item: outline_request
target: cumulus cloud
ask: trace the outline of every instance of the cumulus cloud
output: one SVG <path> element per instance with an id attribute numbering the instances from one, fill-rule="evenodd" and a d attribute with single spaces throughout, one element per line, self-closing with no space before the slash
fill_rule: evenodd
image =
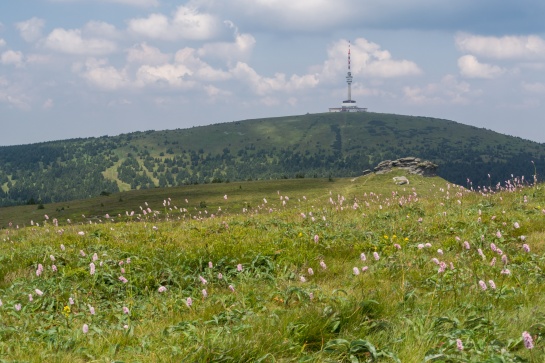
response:
<path id="1" fill-rule="evenodd" d="M 304 76 L 293 75 L 288 79 L 284 73 L 277 73 L 272 77 L 265 77 L 260 75 L 252 68 L 247 64 L 243 62 L 237 62 L 236 66 L 230 70 L 234 77 L 239 80 L 249 84 L 258 95 L 265 95 L 271 93 L 280 91 L 285 92 L 292 92 L 296 90 L 308 89 L 316 86 L 319 82 L 317 75 L 302 75 Z"/>
<path id="2" fill-rule="evenodd" d="M 83 37 L 80 29 L 69 30 L 58 28 L 52 31 L 47 37 L 45 41 L 45 47 L 57 51 L 68 54 L 77 55 L 103 55 L 111 53 L 116 50 L 116 44 L 109 40 L 98 38 L 85 38 Z"/>
<path id="3" fill-rule="evenodd" d="M 150 85 L 155 86 L 170 86 L 178 88 L 182 87 L 189 88 L 193 87 L 195 85 L 194 81 L 190 80 L 189 77 L 193 73 L 187 67 L 182 64 L 166 64 L 159 66 L 154 66 L 144 65 L 139 68 L 136 75 L 136 84 L 141 87 Z"/>
<path id="4" fill-rule="evenodd" d="M 74 71 L 78 73 L 92 85 L 105 90 L 115 90 L 123 88 L 130 84 L 129 78 L 125 70 L 119 70 L 114 67 L 109 65 L 107 61 L 98 59 L 91 58 L 86 61 L 84 65 L 76 64 L 74 67 Z"/>
<path id="5" fill-rule="evenodd" d="M 493 65 L 484 63 L 480 63 L 475 56 L 471 55 L 464 55 L 458 59 L 458 66 L 460 70 L 461 75 L 468 78 L 482 78 L 489 79 L 496 78 L 504 73 L 504 69 L 498 66 Z"/>
<path id="6" fill-rule="evenodd" d="M 23 65 L 23 56 L 22 52 L 18 51 L 9 50 L 4 52 L 3 52 L 0 57 L 0 63 L 4 65 L 13 65 L 17 67 L 19 67 Z"/>
<path id="7" fill-rule="evenodd" d="M 127 61 L 130 63 L 135 63 L 153 65 L 157 65 L 166 63 L 170 60 L 171 56 L 163 53 L 157 48 L 149 45 L 145 42 L 138 44 L 127 50 Z"/>
<path id="8" fill-rule="evenodd" d="M 405 101 L 412 104 L 427 105 L 441 105 L 446 104 L 465 105 L 470 103 L 481 94 L 481 90 L 473 90 L 468 82 L 460 81 L 453 75 L 445 75 L 439 83 L 430 83 L 423 87 L 404 87 L 403 92 Z"/>
<path id="9" fill-rule="evenodd" d="M 25 41 L 30 42 L 34 42 L 42 37 L 42 30 L 45 24 L 45 20 L 35 17 L 22 22 L 16 23 L 16 27 L 19 31 L 21 36 Z"/>
<path id="10" fill-rule="evenodd" d="M 199 56 L 205 57 L 208 56 L 225 59 L 229 61 L 240 60 L 246 60 L 251 53 L 256 42 L 255 38 L 250 34 L 243 34 L 239 33 L 238 28 L 230 21 L 226 21 L 223 23 L 234 30 L 234 42 L 216 42 L 204 44 L 198 51 Z"/>
<path id="11" fill-rule="evenodd" d="M 146 18 L 133 19 L 128 22 L 128 30 L 137 35 L 153 39 L 169 40 L 170 41 L 186 39 L 189 40 L 206 40 L 215 38 L 220 33 L 222 26 L 221 22 L 213 15 L 206 13 L 201 13 L 195 8 L 179 6 L 171 18 L 161 14 L 156 13 L 150 15 Z"/>
<path id="12" fill-rule="evenodd" d="M 461 51 L 477 55 L 483 57 L 498 59 L 533 60 L 536 59 L 545 59 L 545 41 L 540 37 L 535 35 L 517 36 L 506 36 L 500 37 L 471 35 L 473 34 L 460 33 L 455 38 L 455 42 L 457 46 Z"/>
<path id="13" fill-rule="evenodd" d="M 416 75 L 423 73 L 416 63 L 408 60 L 394 60 L 390 52 L 381 48 L 378 44 L 371 42 L 363 38 L 357 38 L 351 45 L 351 70 L 354 75 L 363 76 L 371 78 L 391 78 Z M 324 64 L 321 72 L 324 80 L 338 80 L 340 74 L 345 73 L 347 69 L 347 60 L 348 42 L 345 40 L 339 40 L 329 47 L 328 52 L 328 58 Z"/>
<path id="14" fill-rule="evenodd" d="M 91 21 L 84 25 L 82 35 L 99 37 L 103 38 L 116 39 L 121 37 L 121 35 L 114 25 L 105 22 L 99 21 Z"/>

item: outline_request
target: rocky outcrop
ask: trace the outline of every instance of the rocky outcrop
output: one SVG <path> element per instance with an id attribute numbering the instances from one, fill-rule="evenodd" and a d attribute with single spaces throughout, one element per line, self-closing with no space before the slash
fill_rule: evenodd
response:
<path id="1" fill-rule="evenodd" d="M 413 174 L 425 176 L 435 176 L 438 165 L 435 164 L 429 161 L 420 159 L 415 157 L 407 157 L 394 160 L 388 160 L 380 162 L 374 169 L 375 174 L 382 174 L 390 172 L 393 168 L 397 168 L 406 170 L 408 174 Z"/>

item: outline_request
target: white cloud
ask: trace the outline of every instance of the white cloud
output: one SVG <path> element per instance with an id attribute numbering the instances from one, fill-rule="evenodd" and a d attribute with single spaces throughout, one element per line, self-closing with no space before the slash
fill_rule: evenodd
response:
<path id="1" fill-rule="evenodd" d="M 121 37 L 120 33 L 114 25 L 105 22 L 99 21 L 89 21 L 84 27 L 82 33 L 84 35 L 96 36 L 104 38 L 117 39 Z"/>
<path id="2" fill-rule="evenodd" d="M 403 90 L 405 100 L 409 103 L 423 105 L 442 105 L 446 104 L 463 105 L 479 101 L 473 101 L 481 95 L 481 90 L 473 90 L 470 84 L 463 81 L 459 81 L 454 75 L 447 75 L 442 78 L 440 83 L 431 83 L 423 87 L 405 87 Z"/>
<path id="3" fill-rule="evenodd" d="M 138 44 L 127 50 L 127 61 L 130 63 L 135 63 L 153 65 L 157 65 L 166 63 L 170 60 L 171 56 L 163 53 L 157 48 L 149 45 L 145 42 Z"/>
<path id="4" fill-rule="evenodd" d="M 22 52 L 18 51 L 9 50 L 4 52 L 3 52 L 0 57 L 0 62 L 4 65 L 13 65 L 17 67 L 19 67 L 23 65 L 23 56 Z"/>
<path id="5" fill-rule="evenodd" d="M 220 81 L 224 81 L 232 78 L 232 74 L 223 70 L 214 68 L 196 56 L 196 50 L 192 48 L 185 48 L 178 51 L 175 56 L 175 64 L 182 64 L 190 69 L 195 79 L 209 82 Z"/>
<path id="6" fill-rule="evenodd" d="M 355 78 L 359 77 L 378 78 L 391 78 L 416 75 L 423 73 L 415 62 L 407 60 L 397 60 L 393 59 L 389 51 L 381 49 L 380 45 L 369 41 L 363 38 L 357 38 L 351 45 L 351 71 Z M 348 42 L 345 40 L 339 40 L 332 45 L 328 50 L 328 59 L 325 61 L 321 71 L 321 79 L 329 81 L 337 81 L 341 75 L 347 72 L 347 62 Z"/>
<path id="7" fill-rule="evenodd" d="M 136 84 L 141 87 L 150 85 L 163 86 L 170 86 L 178 88 L 182 87 L 185 88 L 192 88 L 196 83 L 188 79 L 192 73 L 187 67 L 181 64 L 166 64 L 159 66 L 155 66 L 144 65 L 139 68 L 136 75 Z"/>
<path id="8" fill-rule="evenodd" d="M 483 57 L 498 59 L 518 59 L 522 60 L 545 59 L 545 41 L 540 37 L 535 35 L 494 37 L 492 36 L 479 36 L 463 33 L 456 35 L 455 41 L 457 46 L 461 51 L 477 55 Z"/>
<path id="9" fill-rule="evenodd" d="M 458 59 L 458 66 L 460 70 L 461 75 L 468 78 L 483 78 L 488 79 L 497 78 L 505 72 L 501 67 L 489 64 L 484 63 L 480 63 L 475 56 L 471 55 L 464 55 Z"/>
<path id="10" fill-rule="evenodd" d="M 128 22 L 128 29 L 132 32 L 138 35 L 154 39 L 169 40 L 171 41 L 184 39 L 191 40 L 205 40 L 212 39 L 219 35 L 222 27 L 221 23 L 215 16 L 205 13 L 200 13 L 197 9 L 184 6 L 179 6 L 171 19 L 162 14 L 152 14 L 145 18 L 133 19 Z"/>
<path id="11" fill-rule="evenodd" d="M 116 90 L 128 86 L 130 82 L 125 70 L 118 70 L 112 66 L 108 65 L 107 61 L 91 58 L 83 65 L 75 64 L 74 71 L 78 73 L 92 85 L 105 90 Z"/>
<path id="12" fill-rule="evenodd" d="M 7 43 L 6 42 L 4 39 L 0 38 L 0 47 L 2 47 L 6 46 Z"/>
<path id="13" fill-rule="evenodd" d="M 235 30 L 234 33 L 235 38 L 234 42 L 224 42 L 206 43 L 199 49 L 198 54 L 203 57 L 210 56 L 227 60 L 227 61 L 242 60 L 246 60 L 252 51 L 256 42 L 255 38 L 250 34 L 241 34 L 233 23 L 229 21 L 225 21 L 224 24 Z"/>
<path id="14" fill-rule="evenodd" d="M 21 85 L 15 84 L 10 83 L 7 79 L 0 76 L 0 103 L 4 103 L 8 105 L 19 109 L 26 110 L 30 109 L 30 99 L 24 92 Z"/>
<path id="15" fill-rule="evenodd" d="M 21 36 L 25 41 L 30 42 L 34 42 L 42 37 L 42 30 L 45 24 L 45 20 L 35 17 L 22 22 L 16 23 L 16 27 L 19 31 Z"/>
<path id="16" fill-rule="evenodd" d="M 45 41 L 45 47 L 60 52 L 75 55 L 103 55 L 111 53 L 115 51 L 116 47 L 115 43 L 109 40 L 97 38 L 83 38 L 82 35 L 81 30 L 77 29 L 71 30 L 67 30 L 60 28 L 56 28 L 47 37 Z"/>
<path id="17" fill-rule="evenodd" d="M 237 62 L 236 66 L 232 69 L 230 71 L 236 79 L 248 83 L 258 95 L 264 95 L 279 91 L 286 92 L 291 92 L 298 90 L 313 88 L 319 84 L 318 75 L 305 75 L 303 76 L 293 75 L 288 79 L 286 79 L 286 75 L 282 73 L 276 73 L 273 78 L 260 76 L 256 71 L 247 64 L 242 62 Z"/>

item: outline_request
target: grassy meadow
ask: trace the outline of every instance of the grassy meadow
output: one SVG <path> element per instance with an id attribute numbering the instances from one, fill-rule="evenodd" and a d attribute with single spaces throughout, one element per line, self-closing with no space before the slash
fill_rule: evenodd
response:
<path id="1" fill-rule="evenodd" d="M 545 280 L 545 191 L 542 185 L 531 185 L 515 178 L 503 186 L 470 191 L 437 178 L 409 177 L 410 185 L 394 185 L 392 177 L 403 172 L 347 179 L 306 179 L 214 184 L 130 192 L 63 204 L 0 209 L 0 270 L 0 362 L 44 362 L 545 362 L 545 297 L 542 284 Z"/>

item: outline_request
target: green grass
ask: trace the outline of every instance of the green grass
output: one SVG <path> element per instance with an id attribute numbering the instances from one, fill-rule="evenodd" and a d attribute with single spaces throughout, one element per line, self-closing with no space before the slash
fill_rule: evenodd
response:
<path id="1" fill-rule="evenodd" d="M 544 361 L 545 299 L 540 288 L 544 280 L 545 195 L 542 186 L 526 187 L 483 196 L 448 184 L 439 178 L 410 177 L 411 185 L 395 186 L 391 180 L 396 173 L 348 179 L 312 179 L 201 185 L 186 188 L 125 193 L 97 199 L 71 203 L 70 212 L 74 213 L 70 225 L 49 209 L 33 219 L 39 226 L 3 229 L 0 250 L 0 357 L 6 361 L 55 362 L 121 361 L 161 362 L 170 361 L 219 362 L 525 362 Z M 521 332 L 531 332 L 535 347 L 531 351 L 524 347 Z M 143 215 L 138 207 L 147 203 L 153 212 Z M 502 250 L 508 261 L 491 249 L 491 242 Z M 463 343 L 464 351 L 456 349 L 457 338 Z M 95 263 L 96 273 L 90 275 L 90 262 Z M 485 291 L 478 285 L 481 279 L 488 285 Z M 440 262 L 446 263 L 444 272 L 438 272 Z M 100 202 L 103 208 L 90 218 Z M 134 210 L 136 214 L 128 218 L 124 212 Z M 524 242 L 530 247 L 530 252 L 523 251 Z M 107 211 L 115 221 L 103 217 Z M 39 263 L 44 271 L 37 277 Z M 47 221 L 42 215 L 51 212 Z"/>

